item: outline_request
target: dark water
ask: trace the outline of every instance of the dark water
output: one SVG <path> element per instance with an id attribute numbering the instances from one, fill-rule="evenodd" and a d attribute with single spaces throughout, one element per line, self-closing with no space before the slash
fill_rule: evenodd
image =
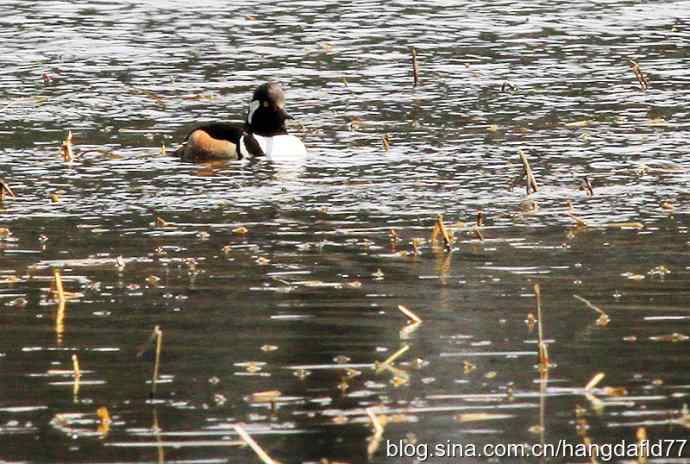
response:
<path id="1" fill-rule="evenodd" d="M 18 194 L 0 209 L 0 225 L 13 234 L 0 239 L 0 462 L 259 462 L 250 448 L 241 446 L 233 425 L 240 423 L 275 460 L 299 463 L 366 462 L 373 430 L 365 408 L 387 423 L 371 462 L 414 462 L 386 455 L 386 442 L 483 444 L 635 441 L 641 427 L 650 440 L 687 439 L 690 420 L 683 410 L 690 388 L 689 202 L 690 2 L 353 2 L 199 2 L 0 2 L 0 173 Z M 161 154 L 161 143 L 170 149 L 193 122 L 241 118 L 253 87 L 269 78 L 282 81 L 288 92 L 288 108 L 305 127 L 294 126 L 312 154 L 304 166 L 272 166 L 265 163 L 188 164 Z M 534 283 L 541 285 L 544 329 L 553 366 L 541 375 L 537 365 L 537 331 L 524 323 L 536 310 Z M 153 362 L 135 355 L 157 324 L 164 334 L 157 396 L 150 399 Z M 462 221 L 452 254 L 427 242 L 439 212 L 450 226 Z M 527 201 L 524 187 L 508 188 L 520 171 L 518 149 L 528 153 L 541 190 Z M 83 294 L 60 307 L 49 295 L 53 267 L 62 267 L 66 290 Z M 79 161 L 67 165 L 60 157 L 60 145 L 71 128 Z M 680 441 L 665 456 L 647 462 L 690 463 L 690 445 L 679 457 Z M 413 90 L 408 47 L 417 47 L 422 83 Z M 642 93 L 627 61 L 638 60 L 652 87 Z M 273 409 L 248 395 L 269 390 L 281 391 Z M 580 295 L 609 314 L 608 326 L 596 325 L 598 314 L 572 295 Z M 425 321 L 407 333 L 401 303 Z M 376 370 L 374 365 L 407 346 L 391 369 Z M 83 372 L 75 394 L 71 357 L 77 354 Z M 598 371 L 607 375 L 589 395 L 583 388 Z M 473 228 L 479 210 L 487 217 L 479 239 Z M 96 413 L 106 406 L 113 422 L 105 429 Z M 594 196 L 577 189 L 585 175 L 593 182 Z M 413 238 L 423 238 L 418 254 L 406 255 Z M 589 227 L 577 229 L 566 202 Z M 485 458 L 464 458 L 425 462 L 485 462 Z M 510 457 L 491 462 L 534 462 L 540 459 Z M 557 458 L 548 462 L 590 462 L 590 458 Z M 398 244 L 388 239 L 391 227 L 401 236 Z M 500 92 L 505 80 L 518 88 Z M 156 215 L 169 224 L 155 227 Z"/>

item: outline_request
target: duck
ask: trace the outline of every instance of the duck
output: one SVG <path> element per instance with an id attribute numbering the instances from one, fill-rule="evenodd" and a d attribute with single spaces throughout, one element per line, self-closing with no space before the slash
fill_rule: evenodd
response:
<path id="1" fill-rule="evenodd" d="M 174 153 L 185 160 L 208 160 L 221 159 L 240 160 L 248 158 L 264 157 L 270 161 L 287 161 L 303 159 L 307 156 L 306 147 L 298 137 L 288 134 L 285 121 L 292 118 L 285 109 L 285 94 L 280 84 L 276 82 L 267 82 L 258 86 L 254 91 L 243 124 L 217 122 L 198 125 L 191 130 Z"/>

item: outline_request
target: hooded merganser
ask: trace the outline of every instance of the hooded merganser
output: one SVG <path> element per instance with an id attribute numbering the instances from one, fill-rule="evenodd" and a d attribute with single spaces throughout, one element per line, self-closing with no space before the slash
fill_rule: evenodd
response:
<path id="1" fill-rule="evenodd" d="M 306 148 L 300 139 L 287 133 L 285 121 L 293 118 L 284 110 L 285 96 L 280 84 L 273 82 L 268 82 L 257 87 L 253 94 L 244 124 L 213 123 L 196 126 L 187 136 L 182 144 L 174 153 L 185 159 L 241 159 L 248 157 L 264 156 L 268 159 L 278 161 L 305 158 Z"/>

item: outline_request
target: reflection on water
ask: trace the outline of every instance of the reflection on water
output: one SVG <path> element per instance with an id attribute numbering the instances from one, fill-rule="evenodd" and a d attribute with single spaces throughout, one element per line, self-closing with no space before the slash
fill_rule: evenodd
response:
<path id="1" fill-rule="evenodd" d="M 687 2 L 469 2 L 356 2 L 350 5 L 318 0 L 277 6 L 272 2 L 194 2 L 0 2 L 4 67 L 0 73 L 0 174 L 18 194 L 0 209 L 0 364 L 0 460 L 39 462 L 258 462 L 235 428 L 239 423 L 273 458 L 286 462 L 367 462 L 414 462 L 385 456 L 386 442 L 427 443 L 599 443 L 687 437 L 688 344 L 688 197 L 687 106 L 689 90 Z M 312 152 L 304 166 L 274 166 L 264 162 L 194 165 L 161 155 L 161 145 L 171 148 L 195 121 L 240 119 L 253 86 L 268 79 L 282 80 L 288 92 L 288 107 L 305 127 L 294 127 Z M 164 332 L 157 395 L 151 399 L 152 360 L 135 356 L 156 324 Z M 546 373 L 537 369 L 535 282 L 541 284 L 544 332 L 553 365 Z M 517 150 L 528 153 L 541 190 L 526 200 L 523 187 L 508 188 L 522 169 Z M 430 242 L 432 225 L 440 212 L 457 240 L 450 254 Z M 57 305 L 50 291 L 54 266 L 63 268 L 65 290 L 82 294 Z M 69 128 L 79 161 L 65 165 L 58 152 Z M 651 80 L 651 89 L 641 92 L 627 61 L 634 58 Z M 412 89 L 410 46 L 417 48 L 422 82 Z M 398 304 L 410 309 L 424 321 L 410 328 Z M 593 197 L 578 189 L 585 175 L 593 182 Z M 75 389 L 72 357 L 77 354 L 82 374 Z M 598 371 L 606 375 L 595 387 L 584 389 Z M 474 226 L 478 210 L 487 218 L 480 230 Z M 605 326 L 593 305 L 610 318 Z M 661 462 L 690 462 L 683 456 Z"/>

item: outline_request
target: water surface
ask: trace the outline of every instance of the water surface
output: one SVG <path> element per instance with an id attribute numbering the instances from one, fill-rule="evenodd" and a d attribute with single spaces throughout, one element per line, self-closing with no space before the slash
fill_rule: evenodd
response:
<path id="1" fill-rule="evenodd" d="M 386 441 L 414 443 L 569 443 L 635 441 L 641 427 L 651 440 L 687 438 L 690 365 L 687 356 L 690 312 L 688 104 L 690 93 L 687 2 L 358 2 L 345 5 L 321 0 L 275 4 L 271 2 L 1 2 L 0 172 L 18 195 L 2 203 L 0 226 L 12 232 L 0 239 L 0 461 L 26 462 L 260 462 L 232 428 L 240 423 L 277 461 L 303 463 L 414 462 L 386 456 Z M 241 119 L 253 87 L 269 78 L 281 81 L 288 92 L 288 109 L 301 121 L 291 129 L 303 138 L 312 156 L 303 166 L 279 166 L 262 162 L 191 164 L 161 154 L 161 144 L 171 150 L 194 122 Z M 157 396 L 151 398 L 152 361 L 135 356 L 156 324 L 164 331 Z M 544 331 L 553 365 L 546 374 L 537 368 L 537 330 L 525 322 L 537 314 L 534 284 L 541 287 Z M 517 151 L 527 152 L 541 190 L 527 197 L 523 186 L 509 187 L 522 170 Z M 440 212 L 456 237 L 452 253 L 430 243 L 432 226 Z M 49 294 L 54 266 L 62 269 L 67 290 L 83 294 L 60 307 Z M 366 408 L 386 423 L 379 448 L 367 457 L 373 431 Z M 59 149 L 69 129 L 79 161 L 64 164 Z M 413 89 L 409 48 L 417 47 L 422 84 Z M 627 60 L 639 62 L 652 87 L 642 92 Z M 398 304 L 413 309 L 425 322 L 410 331 Z M 596 325 L 598 314 L 572 295 L 581 296 L 609 314 L 608 326 Z M 387 370 L 374 366 L 405 346 L 410 347 Z M 598 371 L 607 375 L 588 397 L 583 387 Z M 249 395 L 278 389 L 274 407 Z M 76 353 L 83 373 L 75 393 L 71 363 Z M 105 429 L 96 411 L 106 406 L 113 422 Z M 675 452 L 650 462 L 690 462 Z M 430 459 L 426 462 L 485 462 L 482 458 Z M 578 189 L 585 175 L 593 182 L 593 197 Z M 487 219 L 479 234 L 473 226 L 479 210 Z M 591 462 L 560 457 L 549 462 Z"/>

